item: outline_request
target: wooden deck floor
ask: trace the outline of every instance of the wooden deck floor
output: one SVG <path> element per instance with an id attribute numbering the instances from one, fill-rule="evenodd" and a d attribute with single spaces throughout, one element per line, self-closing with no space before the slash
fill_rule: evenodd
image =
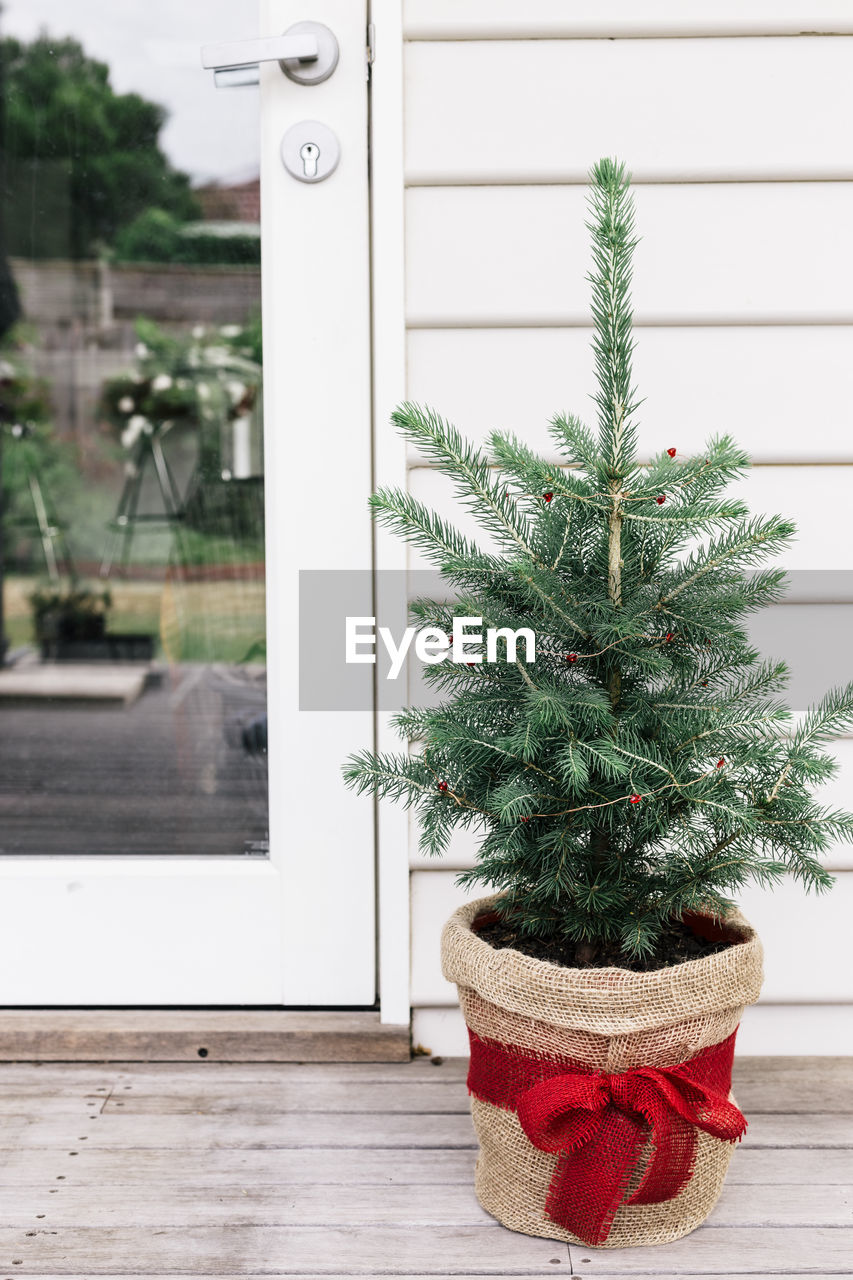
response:
<path id="1" fill-rule="evenodd" d="M 673 1245 L 635 1250 L 593 1250 L 525 1237 L 501 1228 L 478 1207 L 471 1186 L 475 1152 L 461 1060 L 381 1065 L 199 1064 L 0 1064 L 0 1128 L 2 1132 L 0 1280 L 24 1276 L 422 1276 L 654 1276 L 853 1276 L 853 1059 L 740 1059 L 734 1088 L 750 1123 L 748 1137 L 736 1153 L 723 1196 L 708 1225 Z"/>

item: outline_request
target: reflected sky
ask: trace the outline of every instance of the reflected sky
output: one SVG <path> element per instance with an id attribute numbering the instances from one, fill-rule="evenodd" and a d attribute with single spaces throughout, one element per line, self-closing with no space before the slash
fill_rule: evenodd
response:
<path id="1" fill-rule="evenodd" d="M 212 74 L 201 69 L 199 52 L 201 44 L 258 35 L 257 6 L 245 0 L 3 0 L 2 32 L 30 40 L 45 29 L 51 34 L 78 38 L 88 54 L 109 63 L 113 87 L 120 92 L 134 91 L 167 107 L 171 116 L 161 135 L 161 144 L 173 163 L 198 182 L 213 179 L 244 180 L 258 175 L 258 90 L 254 88 L 215 90 Z"/>

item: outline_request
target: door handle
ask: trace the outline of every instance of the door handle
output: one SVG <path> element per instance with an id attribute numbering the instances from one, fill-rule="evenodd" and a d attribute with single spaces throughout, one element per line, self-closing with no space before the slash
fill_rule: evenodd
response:
<path id="1" fill-rule="evenodd" d="M 283 73 L 295 82 L 308 85 L 320 83 L 330 77 L 337 65 L 339 54 L 338 43 L 332 31 L 323 24 L 306 21 L 292 25 L 283 35 L 202 46 L 201 52 L 202 67 L 214 71 L 215 87 L 233 87 L 258 84 L 260 78 L 259 63 L 277 60 Z"/>

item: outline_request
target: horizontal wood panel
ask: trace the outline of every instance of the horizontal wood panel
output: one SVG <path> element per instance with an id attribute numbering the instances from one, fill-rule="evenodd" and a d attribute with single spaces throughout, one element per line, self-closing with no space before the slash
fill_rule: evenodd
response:
<path id="1" fill-rule="evenodd" d="M 522 5 L 516 0 L 404 0 L 404 31 L 408 40 L 478 39 L 620 36 L 688 36 L 774 34 L 796 35 L 802 32 L 853 32 L 853 14 L 845 0 L 702 0 L 686 5 L 680 0 L 648 0 L 639 7 L 635 0 L 601 0 L 593 6 L 582 0 L 528 0 Z"/>
<path id="2" fill-rule="evenodd" d="M 850 1005 L 759 1005 L 746 1009 L 738 1034 L 738 1053 L 754 1055 L 758 1061 L 769 1055 L 798 1055 L 805 1044 L 812 1055 L 849 1055 L 844 1060 L 847 1065 L 853 1052 L 853 1015 Z M 458 1007 L 420 1007 L 413 1012 L 413 1039 L 434 1055 L 468 1055 L 468 1038 L 461 1012 Z M 846 1181 L 844 1163 L 847 1157 L 838 1153 L 816 1153 L 816 1163 L 806 1160 L 806 1170 L 798 1163 L 798 1177 L 810 1168 L 816 1178 L 829 1180 L 830 1169 L 834 1176 Z M 764 1160 L 772 1153 L 757 1151 L 742 1153 L 748 1165 L 735 1164 L 727 1180 L 749 1181 L 758 1166 L 772 1182 L 774 1175 Z M 803 1097 L 811 1093 L 811 1086 L 806 1080 L 801 1088 Z M 745 1098 L 737 1097 L 745 1107 L 749 1104 L 748 1094 Z M 777 1169 L 775 1175 L 778 1180 L 783 1170 Z M 793 1169 L 789 1160 L 786 1169 Z"/>
<path id="3" fill-rule="evenodd" d="M 853 401 L 848 393 L 848 371 L 853 361 L 853 326 L 724 327 L 648 328 L 639 333 L 634 359 L 635 382 L 645 400 L 637 414 L 643 456 L 674 445 L 684 456 L 699 451 L 710 436 L 727 430 L 758 462 L 853 462 Z M 596 412 L 590 398 L 595 389 L 590 328 L 546 329 L 411 330 L 408 335 L 408 397 L 453 420 L 466 436 L 480 442 L 492 429 L 510 430 L 550 458 L 557 457 L 547 424 L 559 412 L 573 413 L 594 425 Z"/>
<path id="4" fill-rule="evenodd" d="M 239 1258 L 244 1274 L 291 1275 L 296 1271 L 314 1275 L 411 1276 L 461 1274 L 543 1276 L 557 1256 L 568 1273 L 569 1251 L 565 1244 L 504 1230 L 492 1221 L 486 1225 L 264 1227 L 233 1224 L 203 1227 L 168 1227 L 153 1232 L 143 1227 L 66 1228 L 55 1234 L 43 1230 L 31 1241 L 15 1228 L 0 1228 L 0 1246 L 7 1257 L 26 1260 L 26 1275 L 84 1270 L 87 1275 L 104 1273 L 120 1258 L 144 1257 L 148 1274 L 222 1275 Z M 666 1266 L 685 1272 L 689 1264 L 703 1274 L 729 1274 L 736 1258 L 744 1273 L 763 1277 L 807 1270 L 817 1257 L 824 1272 L 840 1274 L 853 1252 L 853 1227 L 768 1227 L 718 1226 L 663 1246 L 600 1250 L 571 1247 L 581 1257 L 586 1275 L 599 1273 L 660 1275 Z"/>
<path id="5" fill-rule="evenodd" d="M 199 1195 L 194 1188 L 172 1187 L 165 1199 L 160 1188 L 139 1180 L 98 1187 L 96 1197 L 89 1185 L 83 1192 L 73 1187 L 53 1204 L 42 1227 L 134 1226 L 138 1227 L 234 1225 L 276 1226 L 291 1225 L 323 1226 L 330 1223 L 353 1226 L 407 1224 L 486 1225 L 493 1222 L 478 1203 L 472 1186 L 434 1184 L 427 1195 L 412 1185 L 383 1185 L 380 1195 L 361 1185 L 337 1185 L 333 1195 L 323 1186 L 230 1188 L 212 1196 Z M 782 1201 L 788 1211 L 788 1221 L 820 1224 L 836 1222 L 845 1188 L 826 1186 L 817 1189 L 789 1188 Z M 31 1229 L 33 1221 L 33 1191 L 3 1188 L 5 1225 Z M 780 1218 L 769 1199 L 760 1198 L 758 1212 L 769 1218 Z M 469 1106 L 464 1086 L 460 1086 L 465 1110 Z"/>
<path id="6" fill-rule="evenodd" d="M 215 1101 L 219 1089 L 259 1091 L 259 1106 L 265 1106 L 263 1090 L 272 1086 L 276 1077 L 284 1088 L 295 1082 L 308 1087 L 314 1081 L 323 1091 L 323 1110 L 329 1110 L 331 1086 L 365 1104 L 358 1109 L 371 1110 L 373 1094 L 399 1100 L 402 1090 L 423 1086 L 427 1097 L 434 1098 L 436 1084 L 450 1095 L 465 1083 L 468 1061 L 462 1056 L 430 1056 L 420 1051 L 409 1063 L 368 1066 L 364 1064 L 308 1065 L 303 1076 L 294 1063 L 267 1068 L 252 1064 L 238 1070 L 226 1064 L 190 1072 L 185 1065 L 141 1064 L 118 1076 L 114 1088 L 122 1090 L 121 1079 L 133 1079 L 148 1098 L 158 1097 L 167 1112 L 174 1097 L 186 1096 L 188 1088 Z M 764 1113 L 853 1113 L 853 1064 L 847 1056 L 751 1056 L 738 1053 L 734 1080 L 739 1100 L 752 1111 Z M 47 1089 L 70 1100 L 69 1088 L 78 1099 L 81 1084 L 87 1084 L 86 1069 L 77 1064 L 34 1072 L 31 1064 L 8 1064 L 0 1068 L 0 1084 L 20 1094 L 25 1083 L 44 1096 Z"/>
<path id="7" fill-rule="evenodd" d="M 580 1256 L 584 1276 L 640 1274 L 658 1276 L 667 1268 L 722 1273 L 731 1278 L 735 1273 L 760 1275 L 765 1280 L 773 1276 L 806 1270 L 815 1263 L 829 1274 L 846 1272 L 853 1249 L 853 1227 L 801 1229 L 769 1228 L 757 1231 L 752 1227 L 718 1227 L 696 1233 L 662 1246 L 609 1249 L 572 1248 L 572 1258 Z"/>
<path id="8" fill-rule="evenodd" d="M 428 1058 L 421 1055 L 404 1064 L 389 1064 L 367 1076 L 364 1064 L 340 1064 L 333 1076 L 328 1069 L 311 1065 L 311 1077 L 296 1076 L 292 1065 L 275 1066 L 265 1071 L 255 1065 L 237 1078 L 230 1066 L 175 1072 L 170 1065 L 160 1064 L 155 1071 L 134 1071 L 115 1080 L 106 1111 L 119 1117 L 123 1114 L 242 1114 L 263 1112 L 273 1118 L 285 1110 L 314 1111 L 344 1115 L 350 1112 L 428 1114 L 467 1111 L 467 1101 L 463 1087 L 467 1067 L 461 1058 Z M 735 1089 L 743 1105 L 760 1114 L 813 1113 L 853 1114 L 853 1062 L 841 1057 L 761 1058 L 738 1056 Z M 30 1070 L 29 1078 L 3 1070 L 1 1103 L 4 1115 L 37 1109 L 52 1108 L 54 1113 L 78 1111 L 90 1101 L 81 1095 L 81 1080 L 75 1067 L 50 1074 Z M 113 1111 L 116 1100 L 125 1100 L 125 1112 Z M 134 1085 L 122 1085 L 122 1078 L 132 1078 Z"/>
<path id="9" fill-rule="evenodd" d="M 123 1116 L 144 1114 L 159 1115 L 193 1114 L 239 1116 L 263 1114 L 267 1119 L 286 1113 L 319 1112 L 342 1115 L 354 1112 L 376 1112 L 382 1115 L 450 1112 L 459 1110 L 455 1096 L 433 1071 L 433 1079 L 411 1078 L 404 1074 L 392 1081 L 371 1083 L 371 1087 L 357 1087 L 357 1082 L 345 1079 L 287 1080 L 246 1082 L 242 1087 L 220 1083 L 217 1078 L 170 1081 L 166 1091 L 162 1079 L 143 1081 L 129 1088 L 117 1088 L 103 1106 L 103 1112 Z M 30 1095 L 10 1091 L 0 1095 L 0 1115 L 17 1114 L 34 1109 Z M 65 1095 L 51 1101 L 57 1110 L 69 1110 L 71 1103 Z"/>
<path id="10" fill-rule="evenodd" d="M 475 865 L 480 835 L 475 829 L 456 829 L 452 834 L 447 851 L 441 859 L 431 858 L 420 851 L 418 843 L 418 827 L 416 815 L 409 811 L 409 826 L 410 867 L 414 870 L 463 870 Z M 832 742 L 831 753 L 839 763 L 837 775 L 814 793 L 818 802 L 829 807 L 841 809 L 853 809 L 853 738 L 842 738 Z M 853 845 L 838 844 L 825 854 L 822 860 L 831 871 L 853 870 Z"/>
<path id="11" fill-rule="evenodd" d="M 79 1099 L 87 1101 L 96 1094 L 104 1101 L 104 1095 L 112 1090 L 122 1093 L 130 1089 L 151 1090 L 167 1074 L 176 1091 L 207 1088 L 213 1073 L 219 1087 L 232 1089 L 236 1093 L 275 1085 L 284 1088 L 295 1085 L 315 1084 L 321 1088 L 330 1083 L 345 1081 L 356 1091 L 366 1084 L 394 1083 L 399 1079 L 401 1066 L 405 1065 L 407 1077 L 433 1083 L 440 1077 L 433 1062 L 416 1058 L 403 1063 L 314 1063 L 210 1063 L 208 1059 L 190 1063 L 112 1063 L 99 1068 L 94 1065 L 73 1063 L 73 1071 Z M 0 1090 L 36 1095 L 62 1086 L 69 1078 L 69 1063 L 0 1062 Z"/>
<path id="12" fill-rule="evenodd" d="M 214 1147 L 240 1151 L 251 1149 L 339 1149 L 345 1141 L 346 1149 L 475 1149 L 476 1139 L 465 1094 L 458 1094 L 456 1110 L 437 1114 L 422 1112 L 384 1115 L 377 1111 L 349 1113 L 345 1122 L 340 1113 L 309 1112 L 268 1115 L 259 1110 L 252 1115 L 233 1116 L 181 1113 L 140 1115 L 112 1113 L 98 1146 L 133 1151 L 174 1146 L 196 1152 Z M 763 1113 L 756 1116 L 744 1141 L 744 1148 L 787 1148 L 853 1149 L 853 1115 Z M 70 1176 L 76 1179 L 86 1176 L 89 1157 L 100 1134 L 93 1128 L 88 1148 L 71 1136 L 72 1127 L 58 1119 L 50 1120 L 31 1115 L 26 1126 L 14 1127 L 14 1117 L 0 1117 L 0 1141 L 7 1147 L 24 1136 L 29 1148 L 59 1149 L 71 1142 L 77 1161 Z"/>
<path id="13" fill-rule="evenodd" d="M 853 973 L 849 922 L 853 915 L 853 872 L 841 872 L 831 892 L 821 895 L 807 895 L 798 884 L 787 881 L 771 892 L 751 885 L 737 896 L 743 910 L 760 934 L 765 950 L 765 979 L 762 995 L 763 1003 L 850 1003 L 849 1018 L 853 1026 Z M 440 975 L 439 940 L 444 923 L 457 906 L 469 899 L 484 896 L 485 890 L 465 892 L 456 885 L 453 871 L 413 871 L 411 878 L 412 937 L 412 1005 L 430 1007 L 456 1004 L 456 989 Z"/>
<path id="14" fill-rule="evenodd" d="M 170 1189 L 190 1185 L 211 1195 L 243 1186 L 248 1188 L 352 1185 L 372 1188 L 374 1194 L 393 1184 L 426 1187 L 438 1184 L 467 1185 L 474 1175 L 474 1148 L 436 1149 L 350 1148 L 342 1161 L 341 1149 L 272 1149 L 215 1147 L 205 1151 L 185 1151 L 172 1147 L 137 1149 L 133 1154 L 121 1147 L 92 1149 L 87 1158 L 84 1178 L 97 1186 L 138 1182 Z M 731 1168 L 727 1181 L 737 1184 L 848 1185 L 853 1179 L 853 1153 L 849 1150 L 799 1150 L 796 1160 L 775 1149 L 743 1148 Z M 3 1159 L 3 1186 L 32 1187 L 43 1197 L 45 1184 L 45 1150 L 16 1148 L 0 1149 Z M 465 1031 L 458 1009 L 442 1011 L 453 1016 Z M 55 1186 L 57 1197 L 62 1196 L 69 1187 Z M 768 1013 L 771 1007 L 746 1012 Z M 49 1182 L 65 1181 L 52 1176 Z"/>
<path id="15" fill-rule="evenodd" d="M 637 249 L 634 296 L 638 324 L 845 323 L 853 322 L 853 243 L 847 231 L 853 217 L 853 183 L 791 183 L 643 185 L 635 192 L 640 243 Z M 585 190 L 578 186 L 482 187 L 418 187 L 407 192 L 407 318 L 411 327 L 503 327 L 589 325 L 589 288 L 585 278 L 590 265 Z"/>
<path id="16" fill-rule="evenodd" d="M 43 1061 L 195 1061 L 202 1060 L 234 1062 L 340 1061 L 344 1062 L 405 1061 L 409 1056 L 409 1028 L 382 1024 L 378 1012 L 271 1011 L 125 1010 L 94 1009 L 82 1010 L 7 1009 L 0 1011 L 0 1061 L 36 1059 Z"/>
<path id="17" fill-rule="evenodd" d="M 849 684 L 852 674 L 850 643 L 853 633 L 853 603 L 841 604 L 799 604 L 775 606 L 762 610 L 747 622 L 747 634 L 757 651 L 766 658 L 786 663 L 790 676 L 788 686 L 779 691 L 796 718 L 826 695 L 829 689 Z M 436 692 L 427 688 L 422 679 L 422 670 L 417 662 L 410 664 L 407 701 L 415 706 L 435 705 L 439 698 Z M 832 781 L 830 803 L 842 808 L 853 808 L 853 794 L 849 775 Z M 797 575 L 796 582 L 804 579 L 808 586 L 810 575 Z M 841 865 L 848 865 L 847 855 L 841 855 Z M 833 865 L 839 854 L 832 852 Z"/>
<path id="18" fill-rule="evenodd" d="M 407 1224 L 485 1225 L 492 1221 L 476 1200 L 473 1185 L 433 1185 L 427 1196 L 414 1186 L 383 1186 L 381 1194 L 372 1194 L 361 1186 L 338 1185 L 332 1199 L 325 1187 L 292 1187 L 285 1193 L 278 1187 L 233 1189 L 211 1197 L 199 1196 L 193 1189 L 171 1188 L 166 1205 L 158 1188 L 134 1182 L 100 1187 L 96 1197 L 88 1186 L 83 1193 L 73 1190 L 51 1207 L 48 1229 L 101 1226 L 206 1226 L 224 1224 L 268 1226 L 294 1225 L 325 1226 L 333 1216 L 336 1225 Z M 851 1187 L 836 1185 L 753 1187 L 747 1200 L 733 1185 L 725 1189 L 712 1217 L 714 1226 L 752 1224 L 770 1226 L 841 1226 L 849 1224 Z M 24 1230 L 33 1227 L 33 1198 L 31 1190 L 4 1189 L 4 1216 L 6 1225 Z M 459 1087 L 466 1111 L 469 1104 L 463 1084 Z"/>
<path id="19" fill-rule="evenodd" d="M 77 1142 L 80 1121 L 64 1116 L 39 1116 L 35 1108 L 27 1116 L 0 1116 L 0 1146 L 10 1147 L 23 1140 L 24 1132 L 29 1149 L 62 1147 L 63 1172 L 75 1178 L 85 1175 L 95 1146 L 137 1151 L 175 1147 L 189 1151 L 207 1150 L 213 1146 L 237 1151 L 263 1149 L 337 1149 L 343 1144 L 349 1149 L 472 1148 L 476 1143 L 468 1114 L 408 1114 L 372 1112 L 350 1113 L 344 1121 L 342 1114 L 308 1110 L 282 1113 L 274 1117 L 259 1111 L 248 1114 L 201 1114 L 183 1113 L 152 1115 L 105 1111 L 99 1121 L 88 1125 L 88 1142 Z"/>
<path id="20" fill-rule="evenodd" d="M 482 833 L 472 828 L 467 829 L 457 828 L 451 837 L 447 851 L 439 860 L 419 851 L 417 820 L 410 812 L 410 867 L 414 870 L 439 870 L 460 871 L 475 865 L 477 852 Z M 839 762 L 839 774 L 814 794 L 820 803 L 834 808 L 853 809 L 853 739 L 840 739 L 833 744 L 832 753 Z M 821 861 L 832 871 L 853 870 L 853 845 L 838 844 L 825 854 Z"/>
<path id="21" fill-rule="evenodd" d="M 247 1148 L 236 1151 L 228 1146 L 186 1151 L 172 1145 L 163 1147 L 134 1149 L 133 1154 L 123 1147 L 93 1147 L 86 1156 L 86 1177 L 96 1184 L 135 1181 L 166 1187 L 193 1185 L 205 1194 L 239 1186 L 338 1185 L 342 1183 L 380 1188 L 391 1183 L 427 1186 L 439 1183 L 466 1183 L 473 1177 L 474 1157 L 472 1149 L 446 1150 L 442 1149 L 348 1148 L 345 1162 L 337 1148 Z M 46 1151 L 17 1143 L 9 1148 L 0 1148 L 4 1185 L 35 1187 L 44 1196 Z M 60 1179 L 51 1169 L 48 1180 L 59 1195 L 69 1174 Z M 836 1170 L 835 1152 L 823 1152 L 831 1170 Z M 69 1171 L 75 1162 L 62 1155 Z M 825 1181 L 841 1181 L 829 1176 Z"/>
<path id="22" fill-rule="evenodd" d="M 0 1249 L 5 1257 L 25 1260 L 24 1274 L 77 1270 L 91 1276 L 114 1268 L 116 1258 L 144 1259 L 146 1273 L 161 1276 L 168 1273 L 216 1277 L 239 1261 L 243 1274 L 283 1275 L 298 1272 L 329 1276 L 356 1275 L 375 1277 L 395 1271 L 402 1275 L 447 1273 L 449 1263 L 461 1271 L 524 1275 L 545 1272 L 550 1260 L 562 1249 L 563 1260 L 568 1262 L 567 1246 L 499 1229 L 493 1221 L 485 1225 L 466 1226 L 432 1225 L 426 1227 L 394 1226 L 259 1227 L 233 1224 L 195 1228 L 170 1227 L 153 1232 L 143 1227 L 68 1228 L 54 1235 L 42 1231 L 33 1240 L 23 1239 L 18 1229 L 0 1228 Z M 804 1248 L 795 1231 L 790 1232 L 792 1250 Z"/>
<path id="23" fill-rule="evenodd" d="M 849 179 L 853 173 L 853 154 L 847 144 L 847 120 L 853 111 L 850 41 L 831 37 L 801 39 L 609 40 L 542 40 L 416 43 L 408 45 L 406 57 L 405 180 L 412 185 L 483 183 L 585 183 L 591 161 L 603 154 L 624 157 L 636 182 Z"/>
<path id="24" fill-rule="evenodd" d="M 842 572 L 853 570 L 846 512 L 853 497 L 853 469 L 843 466 L 816 466 L 804 468 L 794 466 L 754 467 L 727 491 L 729 496 L 743 498 L 754 514 L 783 514 L 797 523 L 797 537 L 779 556 L 778 564 L 791 572 L 834 571 Z M 409 471 L 409 488 L 413 495 L 441 513 L 484 546 L 490 545 L 467 508 L 456 498 L 451 480 L 433 468 L 416 466 Z M 805 597 L 804 590 L 807 584 L 794 579 L 791 598 L 816 599 L 812 591 Z M 410 561 L 411 568 L 419 570 L 430 566 L 413 551 Z M 835 582 L 847 583 L 846 575 Z"/>
<path id="25" fill-rule="evenodd" d="M 786 602 L 761 611 L 747 622 L 752 641 L 765 657 L 786 661 L 792 677 L 784 695 L 791 707 L 800 711 L 821 698 L 830 687 L 848 683 L 851 678 L 850 640 L 853 635 L 853 574 L 844 515 L 853 492 L 853 468 L 813 466 L 754 467 L 730 492 L 742 496 L 755 514 L 783 513 L 796 522 L 797 537 L 776 562 L 790 572 Z M 439 513 L 487 550 L 495 546 L 482 532 L 470 512 L 456 500 L 450 480 L 432 468 L 413 467 L 408 474 L 412 494 Z M 411 671 L 410 701 L 425 700 L 416 670 Z M 410 549 L 410 567 L 414 572 L 429 568 L 425 559 L 416 549 Z M 436 590 L 432 584 L 427 587 L 413 577 L 413 595 Z M 838 791 L 834 802 L 848 803 Z"/>

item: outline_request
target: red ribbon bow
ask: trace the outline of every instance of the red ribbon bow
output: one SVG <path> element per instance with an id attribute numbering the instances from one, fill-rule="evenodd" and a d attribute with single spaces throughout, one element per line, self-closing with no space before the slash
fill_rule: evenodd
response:
<path id="1" fill-rule="evenodd" d="M 578 1062 L 529 1056 L 518 1048 L 483 1039 L 470 1030 L 471 1052 L 468 1088 L 478 1099 L 517 1113 L 520 1124 L 533 1146 L 559 1156 L 544 1209 L 549 1218 L 591 1246 L 605 1242 L 620 1204 L 651 1204 L 671 1199 L 685 1187 L 694 1170 L 697 1128 L 731 1143 L 744 1135 L 747 1120 L 728 1098 L 736 1033 L 683 1063 L 670 1068 L 640 1067 L 617 1073 L 595 1071 Z M 641 1159 L 648 1142 L 650 1147 L 646 1162 Z"/>

